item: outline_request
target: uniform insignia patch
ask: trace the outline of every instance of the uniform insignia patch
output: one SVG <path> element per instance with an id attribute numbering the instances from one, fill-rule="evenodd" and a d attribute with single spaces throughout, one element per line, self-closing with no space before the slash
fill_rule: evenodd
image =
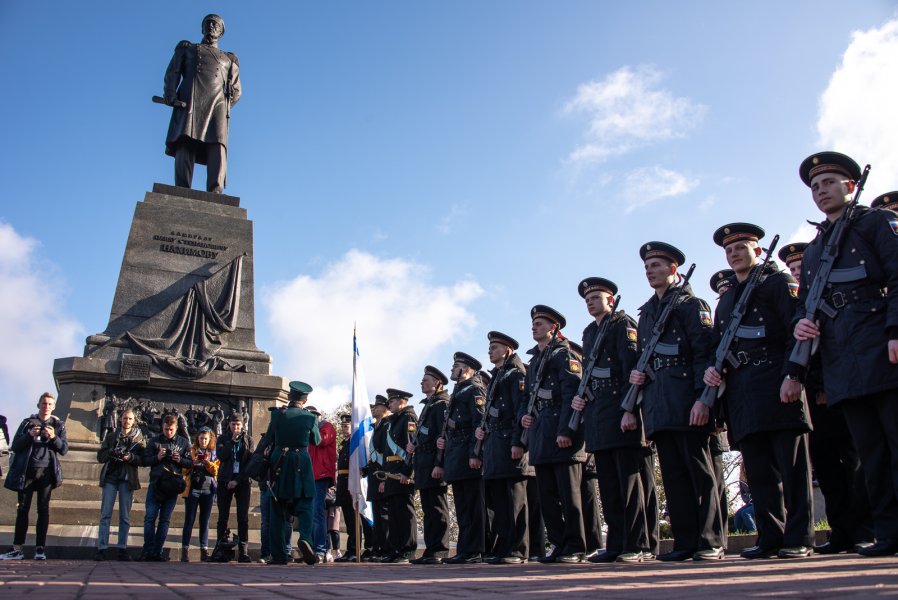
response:
<path id="1" fill-rule="evenodd" d="M 708 326 L 712 326 L 712 321 L 711 312 L 704 310 L 699 310 L 699 315 L 702 325 Z"/>
<path id="2" fill-rule="evenodd" d="M 889 220 L 889 224 L 892 230 L 895 235 L 898 235 L 898 220 L 897 220 L 891 219 L 893 220 Z"/>
<path id="3" fill-rule="evenodd" d="M 569 370 L 574 373 L 581 373 L 581 365 L 579 361 L 574 358 L 569 358 Z"/>
<path id="4" fill-rule="evenodd" d="M 626 336 L 628 341 L 632 342 L 636 342 L 638 339 L 638 334 L 636 328 L 626 327 Z"/>
<path id="5" fill-rule="evenodd" d="M 519 383 L 519 389 L 522 393 L 525 389 L 525 382 L 522 378 Z"/>
<path id="6" fill-rule="evenodd" d="M 798 298 L 798 293 L 799 287 L 798 283 L 790 282 L 789 281 L 788 286 L 790 295 L 794 298 Z"/>
<path id="7" fill-rule="evenodd" d="M 407 428 L 408 432 L 413 432 L 416 430 L 416 426 L 415 422 L 411 421 L 409 421 L 407 425 Z"/>
<path id="8" fill-rule="evenodd" d="M 474 398 L 476 406 L 483 406 L 485 403 L 485 397 L 481 395 L 479 395 Z"/>

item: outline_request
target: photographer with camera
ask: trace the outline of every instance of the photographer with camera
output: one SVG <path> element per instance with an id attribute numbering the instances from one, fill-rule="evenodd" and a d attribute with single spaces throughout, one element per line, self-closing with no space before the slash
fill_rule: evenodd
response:
<path id="1" fill-rule="evenodd" d="M 144 544 L 140 560 L 149 561 L 164 561 L 168 559 L 161 554 L 167 535 L 171 516 L 179 496 L 186 488 L 186 483 L 181 473 L 181 469 L 191 469 L 193 465 L 189 440 L 177 434 L 178 418 L 176 414 L 167 414 L 163 416 L 161 433 L 150 440 L 142 456 L 142 465 L 151 467 L 149 484 L 146 496 L 146 514 L 144 524 Z"/>
<path id="2" fill-rule="evenodd" d="M 29 515 L 33 494 L 38 494 L 37 514 L 35 560 L 46 560 L 45 547 L 49 521 L 49 506 L 52 490 L 61 485 L 63 480 L 58 456 L 67 454 L 68 447 L 64 422 L 51 414 L 57 401 L 52 394 L 46 392 L 41 395 L 37 404 L 38 412 L 23 421 L 14 435 L 11 446 L 14 456 L 4 487 L 17 492 L 18 498 L 13 547 L 10 551 L 0 556 L 1 560 L 20 560 L 24 558 L 23 547 L 27 532 Z"/>
<path id="3" fill-rule="evenodd" d="M 216 454 L 216 438 L 210 427 L 202 426 L 195 436 L 194 443 L 190 449 L 190 455 L 193 461 L 192 467 L 183 469 L 187 484 L 182 495 L 185 499 L 185 514 L 182 535 L 181 562 L 188 562 L 188 552 L 198 507 L 199 509 L 199 537 L 202 562 L 209 560 L 208 541 L 208 530 L 216 488 L 216 479 L 220 464 Z"/>
<path id="4" fill-rule="evenodd" d="M 100 474 L 99 484 L 102 489 L 101 511 L 95 560 L 100 561 L 107 559 L 110 523 L 117 496 L 119 504 L 118 560 L 125 561 L 131 560 L 127 550 L 127 545 L 130 527 L 130 514 L 134 490 L 141 489 L 137 470 L 145 445 L 144 435 L 136 425 L 136 417 L 133 409 L 129 408 L 123 411 L 119 419 L 119 428 L 105 436 L 100 449 L 97 453 L 97 461 L 104 464 Z"/>
<path id="5" fill-rule="evenodd" d="M 230 415 L 228 425 L 229 432 L 219 440 L 216 451 L 221 462 L 218 474 L 218 508 L 217 539 L 221 542 L 226 536 L 232 499 L 236 499 L 236 514 L 239 540 L 238 561 L 242 563 L 252 562 L 248 554 L 248 517 L 252 483 L 246 470 L 254 449 L 253 442 L 243 429 L 243 419 L 240 413 L 235 412 Z"/>

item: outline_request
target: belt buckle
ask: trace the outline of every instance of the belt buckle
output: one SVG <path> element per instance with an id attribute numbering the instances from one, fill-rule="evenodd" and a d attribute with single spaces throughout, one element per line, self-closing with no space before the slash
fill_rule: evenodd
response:
<path id="1" fill-rule="evenodd" d="M 663 360 L 659 357 L 655 356 L 657 357 L 653 358 L 652 365 L 653 369 L 657 371 L 661 369 L 663 365 Z"/>
<path id="2" fill-rule="evenodd" d="M 830 297 L 830 301 L 832 305 L 835 309 L 840 309 L 844 307 L 848 302 L 845 293 L 840 291 L 838 292 L 834 292 Z"/>
<path id="3" fill-rule="evenodd" d="M 735 356 L 740 364 L 745 365 L 749 364 L 750 360 L 746 352 L 744 351 L 738 351 Z"/>

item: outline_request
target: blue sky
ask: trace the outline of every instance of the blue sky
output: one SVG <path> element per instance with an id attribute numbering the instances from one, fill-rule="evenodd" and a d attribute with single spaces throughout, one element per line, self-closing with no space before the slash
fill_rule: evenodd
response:
<path id="1" fill-rule="evenodd" d="M 710 236 L 719 225 L 747 219 L 787 238 L 808 236 L 803 220 L 818 217 L 796 170 L 802 158 L 819 149 L 837 149 L 873 164 L 866 199 L 898 187 L 895 98 L 898 87 L 898 19 L 895 2 L 822 1 L 734 3 L 712 2 L 224 2 L 0 2 L 0 44 L 8 84 L 0 100 L 6 143 L 0 146 L 0 283 L 3 293 L 0 321 L 0 411 L 19 419 L 51 382 L 52 357 L 80 355 L 84 337 L 105 329 L 134 206 L 155 182 L 172 183 L 173 163 L 162 151 L 170 111 L 150 102 L 179 39 L 200 40 L 200 20 L 210 11 L 222 15 L 227 29 L 220 46 L 239 55 L 244 95 L 232 112 L 228 193 L 239 196 L 255 225 L 257 345 L 274 356 L 274 373 L 311 382 L 326 408 L 349 397 L 352 323 L 356 320 L 371 393 L 389 386 L 416 392 L 422 367 L 429 362 L 448 370 L 453 350 L 466 350 L 485 360 L 486 331 L 499 328 L 529 346 L 529 308 L 536 303 L 552 304 L 569 318 L 568 335 L 577 340 L 588 319 L 575 286 L 584 276 L 605 276 L 620 283 L 624 309 L 632 313 L 650 294 L 636 250 L 651 238 L 673 242 L 697 263 L 696 290 L 713 301 L 707 280 L 725 261 Z"/>

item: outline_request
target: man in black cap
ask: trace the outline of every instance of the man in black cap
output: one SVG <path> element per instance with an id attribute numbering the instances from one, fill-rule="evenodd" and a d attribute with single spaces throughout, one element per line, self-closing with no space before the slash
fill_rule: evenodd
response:
<path id="1" fill-rule="evenodd" d="M 492 380 L 487 393 L 485 428 L 477 427 L 474 435 L 482 441 L 482 466 L 487 506 L 493 510 L 492 531 L 495 537 L 494 556 L 489 562 L 493 564 L 522 564 L 528 558 L 528 516 L 526 479 L 533 471 L 520 440 L 522 428 L 516 416 L 527 403 L 524 395 L 525 381 L 525 367 L 515 351 L 519 346 L 518 342 L 508 335 L 492 330 L 487 336 L 489 342 L 488 354 L 493 365 Z"/>
<path id="2" fill-rule="evenodd" d="M 674 550 L 659 555 L 658 560 L 671 561 L 718 559 L 724 556 L 723 526 L 717 486 L 709 443 L 713 422 L 697 425 L 691 423 L 690 416 L 704 388 L 703 373 L 713 354 L 713 338 L 711 312 L 706 302 L 694 295 L 690 285 L 686 284 L 651 358 L 654 379 L 635 369 L 629 375 L 630 384 L 642 386 L 642 418 L 646 436 L 654 442 L 657 448 L 674 538 Z M 656 293 L 640 308 L 638 324 L 639 349 L 650 340 L 656 321 L 674 293 L 679 278 L 678 267 L 685 262 L 685 254 L 670 244 L 654 241 L 642 245 L 639 252 L 644 264 L 647 280 Z M 636 430 L 639 424 L 634 407 L 627 406 L 621 422 L 622 430 Z"/>
<path id="3" fill-rule="evenodd" d="M 220 461 L 217 480 L 217 503 L 218 509 L 217 538 L 220 542 L 225 541 L 232 499 L 236 498 L 236 504 L 239 545 L 238 561 L 246 563 L 252 562 L 248 554 L 248 515 L 252 483 L 247 473 L 247 467 L 254 450 L 253 441 L 244 430 L 243 416 L 239 413 L 235 412 L 230 415 L 228 422 L 228 434 L 218 440 L 216 454 Z"/>
<path id="4" fill-rule="evenodd" d="M 530 462 L 535 467 L 542 513 L 549 541 L 556 549 L 540 562 L 576 563 L 581 561 L 586 550 L 581 501 L 582 464 L 586 459 L 581 428 L 574 432 L 568 427 L 572 412 L 571 402 L 578 388 L 581 368 L 579 360 L 573 355 L 567 340 L 560 334 L 567 321 L 559 312 L 545 305 L 535 305 L 531 311 L 531 332 L 537 345 L 528 352 L 532 355 L 527 375 L 528 404 L 520 414 L 522 426 L 528 430 L 526 438 Z M 535 400 L 531 413 L 529 401 L 535 393 Z"/>
<path id="5" fill-rule="evenodd" d="M 797 300 L 797 283 L 771 261 L 763 272 L 746 308 L 731 350 L 738 363 L 727 365 L 723 395 L 730 435 L 741 451 L 753 499 L 759 536 L 756 545 L 741 552 L 744 558 L 764 558 L 775 554 L 782 558 L 801 558 L 811 555 L 814 539 L 811 482 L 807 440 L 810 423 L 799 377 L 802 369 L 787 359 L 795 342 L 789 331 Z M 765 233 L 761 227 L 747 223 L 732 223 L 719 228 L 713 235 L 714 242 L 723 248 L 728 262 L 735 272 L 737 285 L 720 299 L 715 316 L 715 342 L 719 343 L 724 330 L 729 326 L 734 308 L 754 271 L 762 268 L 760 261 L 762 250 L 759 244 Z M 701 405 L 693 409 L 690 423 L 701 426 L 714 418 L 710 410 L 717 408 L 715 392 L 709 406 Z M 713 365 L 707 367 L 703 381 L 709 386 L 719 389 L 724 379 Z"/>
<path id="6" fill-rule="evenodd" d="M 481 462 L 474 452 L 474 430 L 481 421 L 484 409 L 486 394 L 476 373 L 482 366 L 478 360 L 463 352 L 456 352 L 450 378 L 457 383 L 450 398 L 445 435 L 437 440 L 437 447 L 444 452 L 443 456 L 438 455 L 432 475 L 434 479 L 443 479 L 452 485 L 459 533 L 456 548 L 457 554 L 443 561 L 450 564 L 469 564 L 482 562 L 485 542 L 485 512 L 483 482 L 480 470 Z"/>
<path id="7" fill-rule="evenodd" d="M 645 466 L 644 454 L 646 443 L 641 426 L 631 431 L 622 431 L 619 424 L 622 417 L 621 399 L 629 387 L 628 378 L 638 359 L 636 322 L 621 309 L 610 317 L 618 285 L 604 278 L 589 277 L 579 284 L 578 291 L 585 301 L 588 313 L 594 319 L 585 329 L 583 335 L 583 349 L 591 354 L 601 331 L 604 337 L 591 374 L 583 374 L 590 377 L 587 398 L 575 396 L 572 402 L 573 409 L 582 412 L 586 449 L 594 455 L 604 516 L 608 527 L 606 551 L 590 558 L 590 562 L 640 562 L 652 554 L 648 541 L 645 492 L 642 485 L 641 473 Z"/>
<path id="8" fill-rule="evenodd" d="M 716 293 L 720 297 L 735 285 L 735 272 L 731 269 L 724 269 L 715 273 L 711 278 L 709 283 L 712 291 Z"/>
<path id="9" fill-rule="evenodd" d="M 827 408 L 826 395 L 823 391 L 820 358 L 819 353 L 813 356 L 805 376 L 806 395 L 813 429 L 809 435 L 809 451 L 814 476 L 824 497 L 827 520 L 830 526 L 830 533 L 825 543 L 814 546 L 814 552 L 822 554 L 831 554 L 854 551 L 856 545 L 866 545 L 873 539 L 872 518 L 860 461 L 840 407 Z M 779 251 L 778 256 L 796 280 L 800 280 L 803 254 L 808 244 L 795 242 L 786 245 Z"/>
<path id="10" fill-rule="evenodd" d="M 379 490 L 386 501 L 390 524 L 389 537 L 392 554 L 384 558 L 383 562 L 402 564 L 408 564 L 417 547 L 417 521 L 414 505 L 414 483 L 411 479 L 413 469 L 407 460 L 407 447 L 409 440 L 417 431 L 417 418 L 413 407 L 408 406 L 408 400 L 413 394 L 390 387 L 387 391 L 388 404 L 392 415 L 388 418 L 383 472 L 395 477 L 388 477 L 379 483 Z"/>
<path id="11" fill-rule="evenodd" d="M 898 253 L 898 216 L 890 210 L 857 206 L 830 274 L 825 295 L 835 318 L 819 314 L 817 322 L 807 319 L 804 302 L 820 265 L 821 256 L 836 222 L 852 199 L 861 171 L 857 163 L 845 155 L 833 152 L 822 152 L 809 157 L 800 165 L 800 177 L 811 189 L 814 202 L 826 218 L 818 227 L 818 234 L 805 250 L 800 281 L 798 317 L 793 335 L 800 341 L 819 339 L 824 389 L 828 406 L 842 408 L 862 464 L 874 522 L 875 545 L 857 549 L 864 556 L 886 556 L 898 552 L 898 414 Z"/>
<path id="12" fill-rule="evenodd" d="M 365 562 L 380 562 L 393 555 L 394 550 L 390 544 L 388 503 L 380 489 L 380 480 L 373 474 L 384 469 L 387 447 L 387 440 L 390 411 L 388 405 L 388 400 L 385 396 L 377 394 L 375 398 L 375 403 L 371 409 L 375 423 L 369 449 L 369 463 L 366 469 L 366 474 L 368 478 L 368 501 L 372 502 L 373 516 L 373 548 L 370 556 L 361 558 Z"/>
<path id="13" fill-rule="evenodd" d="M 890 210 L 894 212 L 898 211 L 898 191 L 891 191 L 876 197 L 870 204 L 870 208 L 881 208 Z"/>
<path id="14" fill-rule="evenodd" d="M 356 538 L 356 504 L 349 490 L 349 470 L 351 435 L 351 415 L 343 412 L 340 416 L 342 439 L 337 459 L 336 501 L 344 517 L 348 536 L 346 553 L 341 557 L 336 559 L 335 562 L 355 562 L 359 558 L 358 553 L 362 550 L 370 555 L 370 550 L 373 536 L 372 527 L 364 517 L 360 519 L 361 532 L 363 541 L 360 545 Z"/>
<path id="15" fill-rule="evenodd" d="M 447 416 L 449 396 L 444 387 L 449 381 L 445 374 L 435 367 L 426 365 L 421 381 L 421 390 L 426 396 L 422 402 L 424 406 L 418 423 L 417 432 L 409 442 L 407 450 L 413 457 L 415 487 L 419 492 L 423 516 L 423 535 L 425 549 L 421 557 L 410 560 L 414 564 L 441 564 L 448 555 L 449 545 L 449 518 L 448 489 L 444 479 L 433 479 L 432 474 L 436 460 L 436 441 L 443 429 Z"/>

